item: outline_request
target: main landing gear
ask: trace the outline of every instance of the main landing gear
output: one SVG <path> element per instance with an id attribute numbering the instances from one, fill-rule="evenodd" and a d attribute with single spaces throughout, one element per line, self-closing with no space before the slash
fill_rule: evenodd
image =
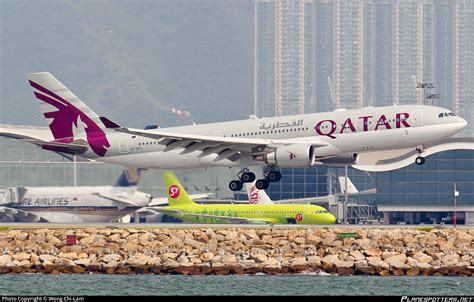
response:
<path id="1" fill-rule="evenodd" d="M 229 183 L 229 189 L 233 191 L 238 191 L 242 190 L 244 183 L 250 183 L 254 181 L 256 177 L 254 173 L 248 171 L 248 169 L 243 169 L 238 175 L 239 180 L 234 180 Z M 278 171 L 271 171 L 265 174 L 264 173 L 265 178 L 257 180 L 255 184 L 256 188 L 261 190 L 269 187 L 270 182 L 275 182 L 281 180 L 281 173 Z"/>
<path id="2" fill-rule="evenodd" d="M 281 180 L 281 173 L 278 171 L 271 171 L 263 175 L 266 177 L 264 179 L 260 179 L 256 181 L 255 186 L 258 188 L 256 189 L 262 190 L 267 189 L 269 186 L 270 182 L 276 182 Z"/>
<path id="3" fill-rule="evenodd" d="M 423 165 L 425 162 L 425 158 L 420 154 L 424 151 L 423 150 L 422 146 L 417 146 L 416 150 L 417 154 L 417 156 L 415 160 L 415 163 L 418 165 Z"/>
<path id="4" fill-rule="evenodd" d="M 229 183 L 229 186 L 230 190 L 234 191 L 238 191 L 242 190 L 244 182 L 245 183 L 249 183 L 253 182 L 256 178 L 255 174 L 251 172 L 247 169 L 242 169 L 244 170 L 240 171 L 238 175 L 237 175 L 239 179 L 238 180 L 234 180 Z"/>

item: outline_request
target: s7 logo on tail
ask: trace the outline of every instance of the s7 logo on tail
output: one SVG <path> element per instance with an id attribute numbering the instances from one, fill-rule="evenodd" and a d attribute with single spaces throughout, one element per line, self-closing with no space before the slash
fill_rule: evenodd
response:
<path id="1" fill-rule="evenodd" d="M 174 185 L 172 185 L 169 189 L 169 196 L 174 199 L 178 198 L 180 194 L 180 190 L 178 186 Z"/>

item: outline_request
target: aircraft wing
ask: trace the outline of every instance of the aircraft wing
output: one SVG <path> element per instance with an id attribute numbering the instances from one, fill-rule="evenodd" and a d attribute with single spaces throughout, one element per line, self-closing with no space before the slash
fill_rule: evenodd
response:
<path id="1" fill-rule="evenodd" d="M 226 221 L 230 223 L 247 223 L 268 224 L 273 224 L 277 222 L 269 219 L 244 218 L 242 217 L 233 217 L 218 215 L 207 214 L 203 214 L 184 212 L 180 210 L 174 209 L 169 209 L 158 207 L 147 207 L 146 210 L 151 210 L 149 211 L 167 214 L 171 214 L 179 216 L 184 216 L 194 218 L 196 217 L 201 218 L 210 218 L 222 221 Z"/>
<path id="2" fill-rule="evenodd" d="M 247 218 L 239 217 L 233 217 L 217 215 L 205 214 L 188 213 L 183 215 L 188 216 L 202 218 L 212 218 L 218 220 L 226 221 L 230 223 L 249 223 L 268 224 L 272 224 L 276 222 L 268 220 L 262 219 Z"/>
<path id="3" fill-rule="evenodd" d="M 179 215 L 183 213 L 182 211 L 178 210 L 173 210 L 160 207 L 144 207 L 136 211 L 141 213 L 145 212 L 152 213 L 157 213 L 170 214 Z"/>
<path id="4" fill-rule="evenodd" d="M 175 133 L 157 130 L 149 131 L 145 131 L 140 129 L 124 128 L 119 128 L 115 131 L 159 140 L 159 144 L 165 145 L 164 153 L 178 148 L 185 148 L 180 154 L 186 154 L 195 151 L 201 151 L 200 158 L 214 153 L 219 155 L 214 161 L 226 159 L 233 161 L 239 159 L 239 152 L 247 152 L 253 155 L 262 155 L 273 151 L 279 146 L 300 143 L 310 144 L 316 147 L 328 146 L 327 142 L 316 138 L 306 139 L 271 139 L 232 137 L 213 136 Z"/>
<path id="5" fill-rule="evenodd" d="M 122 203 L 123 205 L 124 206 L 118 208 L 124 208 L 129 205 L 132 206 L 140 206 L 131 200 L 123 196 L 119 195 L 110 195 L 97 192 L 95 192 L 91 194 L 110 200 L 116 202 Z"/>
<path id="6" fill-rule="evenodd" d="M 153 198 L 152 200 L 147 206 L 151 207 L 154 206 L 159 206 L 161 205 L 168 204 L 168 200 L 167 197 L 160 197 L 158 198 Z M 196 199 L 205 198 L 209 197 L 209 194 L 192 194 L 188 196 L 193 200 Z"/>
<path id="7" fill-rule="evenodd" d="M 8 207 L 0 206 L 0 220 L 7 220 L 13 222 L 47 222 L 49 221 L 39 216 L 30 212 L 19 209 L 12 208 Z"/>

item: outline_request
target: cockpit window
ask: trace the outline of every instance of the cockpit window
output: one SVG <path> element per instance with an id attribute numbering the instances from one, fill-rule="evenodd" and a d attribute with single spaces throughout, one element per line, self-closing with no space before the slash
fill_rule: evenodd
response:
<path id="1" fill-rule="evenodd" d="M 438 117 L 440 118 L 452 116 L 455 116 L 455 114 L 451 112 L 447 113 L 449 112 L 444 112 L 446 113 L 439 113 Z"/>

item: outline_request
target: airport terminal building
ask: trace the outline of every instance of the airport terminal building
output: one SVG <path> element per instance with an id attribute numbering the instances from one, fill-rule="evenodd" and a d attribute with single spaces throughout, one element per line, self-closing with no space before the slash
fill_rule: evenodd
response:
<path id="1" fill-rule="evenodd" d="M 420 166 L 413 164 L 388 172 L 367 172 L 348 167 L 348 176 L 359 191 L 376 188 L 376 194 L 352 196 L 348 199 L 349 203 L 348 212 L 369 207 L 376 208 L 381 221 L 392 224 L 399 223 L 413 224 L 424 223 L 452 223 L 454 210 L 454 185 L 459 193 L 456 197 L 457 223 L 474 224 L 474 139 L 468 139 L 472 144 L 472 149 L 449 150 L 428 156 L 424 165 Z M 49 151 L 45 151 L 33 145 L 11 139 L 0 138 L 0 187 L 23 186 L 53 186 L 92 185 L 113 185 L 122 171 L 122 166 L 92 162 L 78 161 L 75 169 L 73 162 Z M 317 166 L 305 168 L 281 170 L 283 176 L 280 182 L 272 183 L 267 191 L 271 199 L 278 200 L 319 197 L 334 193 L 336 206 L 340 206 L 344 199 L 336 176 L 344 176 L 344 168 Z M 212 193 L 211 198 L 220 200 L 234 198 L 234 193 L 227 188 L 228 180 L 235 176 L 235 169 L 219 168 L 193 169 L 176 171 L 189 193 Z M 157 197 L 164 196 L 164 191 L 161 174 L 162 170 L 150 170 L 145 172 L 138 189 Z M 247 194 L 243 191 L 237 194 L 238 199 L 245 199 Z M 349 221 L 358 222 L 357 218 Z"/>
<path id="2" fill-rule="evenodd" d="M 386 222 L 395 223 L 401 221 L 408 223 L 425 223 L 440 222 L 452 223 L 455 201 L 457 213 L 457 223 L 474 224 L 474 140 L 473 143 L 473 150 L 451 150 L 438 153 L 428 156 L 424 165 L 420 166 L 413 164 L 407 167 L 388 172 L 380 172 L 376 174 L 377 202 L 378 211 L 383 212 Z M 460 195 L 455 196 L 455 186 Z"/>
<path id="3" fill-rule="evenodd" d="M 349 203 L 349 211 L 355 211 L 359 208 L 375 206 L 381 221 L 392 224 L 401 223 L 411 224 L 428 223 L 453 223 L 454 207 L 456 202 L 457 224 L 474 224 L 474 139 L 466 139 L 472 145 L 471 149 L 450 150 L 437 153 L 428 156 L 424 165 L 420 166 L 414 163 L 404 167 L 385 172 L 367 172 L 348 167 L 348 176 L 359 191 L 367 190 L 375 188 L 377 193 L 372 194 L 352 196 L 348 199 Z M 282 169 L 284 177 L 280 183 L 273 183 L 267 191 L 270 198 L 277 200 L 284 199 L 307 198 L 318 196 L 325 196 L 331 193 L 335 194 L 335 203 L 342 203 L 344 199 L 336 176 L 344 176 L 344 168 L 338 168 L 318 166 L 304 169 Z M 356 222 L 358 217 L 354 217 L 349 221 Z M 455 186 L 459 195 L 455 197 Z"/>

